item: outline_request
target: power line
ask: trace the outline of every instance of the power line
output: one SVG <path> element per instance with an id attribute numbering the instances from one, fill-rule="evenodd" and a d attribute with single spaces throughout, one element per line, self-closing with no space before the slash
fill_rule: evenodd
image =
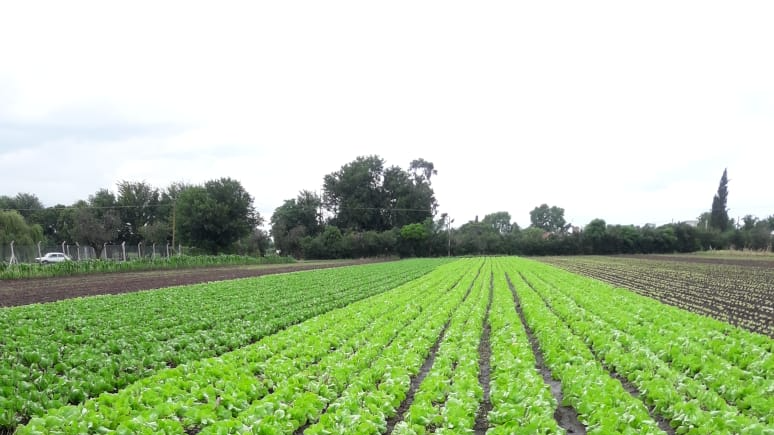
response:
<path id="1" fill-rule="evenodd" d="M 153 205 L 125 205 L 103 206 L 58 206 L 39 208 L 6 208 L 0 209 L 0 211 L 33 211 L 56 210 L 79 209 L 123 209 L 142 208 L 165 207 L 172 207 L 172 204 L 157 204 Z M 337 207 L 336 210 L 367 210 L 390 211 L 430 212 L 433 210 L 429 209 L 396 208 L 371 207 Z"/>

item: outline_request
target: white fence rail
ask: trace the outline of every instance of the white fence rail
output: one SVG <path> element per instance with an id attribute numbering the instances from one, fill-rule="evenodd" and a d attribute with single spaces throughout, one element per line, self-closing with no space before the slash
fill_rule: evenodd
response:
<path id="1" fill-rule="evenodd" d="M 49 252 L 58 252 L 66 254 L 74 260 L 91 260 L 98 259 L 120 261 L 124 261 L 141 258 L 157 258 L 183 254 L 187 248 L 179 246 L 151 244 L 147 245 L 141 243 L 136 245 L 122 244 L 118 245 L 104 244 L 98 257 L 95 249 L 90 246 L 84 246 L 77 244 L 44 245 L 40 243 L 36 245 L 18 245 L 12 243 L 0 245 L 0 261 L 10 264 L 27 263 L 36 263 L 35 259 L 44 255 Z"/>

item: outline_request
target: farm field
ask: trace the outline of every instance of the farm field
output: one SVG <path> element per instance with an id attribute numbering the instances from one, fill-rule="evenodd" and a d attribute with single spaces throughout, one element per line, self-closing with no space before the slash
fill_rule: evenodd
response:
<path id="1" fill-rule="evenodd" d="M 78 402 L 103 392 L 122 388 L 161 369 L 233 350 L 308 318 L 366 297 L 386 291 L 429 272 L 447 260 L 430 259 L 396 263 L 392 262 L 194 285 L 121 295 L 74 299 L 55 303 L 0 309 L 0 428 L 8 428 L 50 408 Z"/>
<path id="2" fill-rule="evenodd" d="M 382 262 L 390 260 L 359 259 L 361 260 L 339 260 L 298 262 L 291 264 L 280 264 L 229 266 L 146 271 L 112 273 L 57 277 L 10 280 L 0 281 L 0 307 L 50 302 L 71 298 L 124 293 L 168 287 L 261 276 L 273 274 L 303 271 Z"/>
<path id="3" fill-rule="evenodd" d="M 774 264 L 769 256 L 755 256 L 751 257 L 710 255 L 652 255 L 648 256 L 590 257 L 547 257 L 540 260 L 569 271 L 598 279 L 620 287 L 629 289 L 671 305 L 716 318 L 750 330 L 774 337 Z"/>
<path id="4" fill-rule="evenodd" d="M 177 288 L 92 299 L 138 298 L 112 308 L 113 315 L 143 315 L 146 331 L 118 342 L 119 349 L 163 331 L 167 336 L 149 341 L 176 341 L 192 325 L 200 325 L 189 337 L 194 345 L 149 348 L 143 353 L 159 362 L 130 381 L 99 393 L 67 397 L 67 403 L 35 402 L 41 394 L 48 394 L 47 384 L 40 380 L 86 376 L 84 373 L 58 373 L 49 363 L 36 362 L 36 355 L 56 350 L 72 333 L 66 330 L 44 347 L 25 340 L 26 323 L 3 336 L 3 362 L 8 354 L 25 360 L 15 366 L 0 368 L 0 380 L 29 369 L 25 378 L 3 384 L 0 408 L 7 414 L 19 396 L 25 396 L 28 410 L 36 404 L 40 407 L 19 422 L 17 433 L 227 434 L 227 433 L 292 434 L 774 434 L 774 339 L 526 258 L 472 258 L 443 263 L 419 260 L 283 275 L 297 286 L 282 283 L 271 298 L 244 293 L 246 280 L 196 286 L 199 292 L 212 293 L 212 300 L 164 314 L 157 312 L 180 302 Z M 314 297 L 316 291 L 351 282 L 352 292 L 371 292 L 303 319 L 294 312 L 319 305 L 325 297 Z M 68 325 L 76 308 L 68 306 L 92 298 L 35 306 L 41 308 L 61 306 L 61 311 L 37 312 L 29 328 L 57 333 L 57 325 Z M 229 321 L 200 326 L 234 307 L 256 303 L 266 307 L 265 313 L 276 320 L 243 323 L 238 313 Z M 218 343 L 220 336 L 249 335 L 267 323 L 276 326 L 210 356 L 201 352 Z M 113 355 L 96 342 L 72 342 L 86 362 Z M 122 340 L 122 330 L 108 326 L 105 333 Z M 145 298 L 160 293 L 161 303 L 140 304 Z M 0 309 L 0 317 L 29 307 Z M 28 343 L 30 348 L 9 347 L 7 343 Z M 203 344 L 190 337 L 215 337 Z M 315 286 L 312 277 L 329 274 Z M 41 328 L 43 318 L 56 319 Z M 306 291 L 288 292 L 287 289 L 304 287 Z M 171 358 L 193 351 L 178 361 Z"/>

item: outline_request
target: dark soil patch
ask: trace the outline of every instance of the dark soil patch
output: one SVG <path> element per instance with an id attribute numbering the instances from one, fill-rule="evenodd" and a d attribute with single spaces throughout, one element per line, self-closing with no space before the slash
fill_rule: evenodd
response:
<path id="1" fill-rule="evenodd" d="M 721 265 L 728 265 L 754 267 L 769 268 L 774 268 L 774 260 L 766 258 L 736 258 L 716 257 L 718 258 L 687 255 L 641 254 L 633 254 L 629 255 L 622 255 L 619 257 L 641 259 L 659 261 L 669 261 L 689 263 L 695 263 Z"/>
<path id="2" fill-rule="evenodd" d="M 387 420 L 387 429 L 385 434 L 392 434 L 394 428 L 397 423 L 403 420 L 405 414 L 413 403 L 413 398 L 422 382 L 432 368 L 437 352 L 451 321 L 447 321 L 438 337 L 425 361 L 416 376 L 412 377 L 409 390 L 405 398 L 398 408 L 396 414 Z"/>
<path id="3" fill-rule="evenodd" d="M 489 296 L 485 317 L 483 321 L 483 330 L 478 350 L 479 354 L 479 382 L 483 390 L 483 397 L 476 418 L 474 426 L 474 433 L 477 435 L 485 435 L 489 426 L 487 418 L 488 413 L 492 410 L 492 405 L 490 400 L 491 348 L 490 342 L 491 326 L 489 322 L 489 315 L 493 298 L 493 272 L 490 276 Z"/>
<path id="4" fill-rule="evenodd" d="M 586 434 L 586 428 L 580 423 L 576 410 L 570 406 L 562 405 L 563 397 L 561 381 L 554 379 L 549 368 L 545 365 L 542 353 L 533 332 L 526 322 L 522 308 L 514 285 L 506 273 L 506 277 L 513 296 L 514 305 L 524 328 L 526 332 L 536 360 L 536 368 L 540 373 L 543 378 L 545 383 L 550 387 L 551 392 L 558 404 L 554 416 L 559 426 L 566 430 L 567 434 Z"/>
<path id="5" fill-rule="evenodd" d="M 312 263 L 300 263 L 285 265 L 239 266 L 170 270 L 116 273 L 6 281 L 0 281 L 0 307 L 15 306 L 37 303 L 43 303 L 78 297 L 124 293 L 182 285 L 186 285 L 299 271 L 321 269 L 386 261 L 379 259 L 362 259 L 360 260 Z"/>

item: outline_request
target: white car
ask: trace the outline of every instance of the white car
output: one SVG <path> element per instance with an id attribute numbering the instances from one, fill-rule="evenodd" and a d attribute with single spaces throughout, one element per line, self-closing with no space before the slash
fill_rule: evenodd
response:
<path id="1" fill-rule="evenodd" d="M 56 252 L 48 252 L 43 257 L 39 257 L 35 258 L 35 261 L 42 264 L 57 263 L 67 261 L 71 261 L 70 257 L 62 253 Z"/>

